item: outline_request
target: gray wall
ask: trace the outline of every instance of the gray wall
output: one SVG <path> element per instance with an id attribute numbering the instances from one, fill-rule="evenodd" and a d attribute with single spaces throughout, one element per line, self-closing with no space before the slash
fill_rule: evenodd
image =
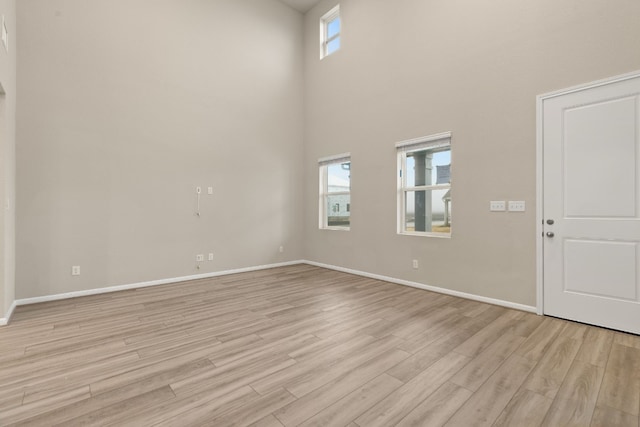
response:
<path id="1" fill-rule="evenodd" d="M 337 2 L 325 0 L 303 17 L 274 0 L 20 0 L 18 7 L 18 91 L 18 244 L 17 299 L 216 271 L 302 258 L 528 305 L 535 305 L 535 96 L 541 93 L 640 69 L 640 3 L 636 0 L 563 0 L 469 2 L 457 0 L 342 0 L 343 48 L 336 54 L 319 61 L 318 19 Z M 450 240 L 396 235 L 396 168 L 394 142 L 444 131 L 453 131 L 453 236 Z M 352 221 L 350 232 L 318 231 L 318 158 L 346 152 L 352 153 Z M 488 212 L 489 200 L 526 200 L 526 214 Z M 195 186 L 215 186 L 215 195 L 202 197 L 202 219 L 194 218 Z M 214 251 L 216 260 L 195 271 L 194 254 Z M 81 265 L 82 276 L 70 277 L 71 265 Z M 418 271 L 411 268 L 412 258 L 421 261 Z"/>
<path id="2" fill-rule="evenodd" d="M 5 318 L 15 298 L 15 139 L 16 89 L 16 27 L 15 23 L 16 11 L 16 0 L 0 0 L 0 15 L 4 17 L 9 36 L 9 52 L 0 44 L 0 106 L 0 318 Z"/>
<path id="3" fill-rule="evenodd" d="M 334 55 L 319 61 L 318 19 L 336 4 L 336 0 L 323 1 L 305 16 L 305 255 L 311 260 L 528 305 L 535 305 L 536 95 L 574 85 L 640 69 L 640 3 L 636 0 L 536 0 L 463 1 L 459 0 L 341 0 L 343 24 L 342 49 Z M 452 130 L 453 238 L 447 239 L 396 235 L 396 167 L 394 142 Z M 352 156 L 351 232 L 317 230 L 317 158 L 350 151 Z M 489 213 L 489 200 L 526 200 L 527 213 Z M 411 259 L 419 259 L 421 268 L 413 271 Z"/>
<path id="4" fill-rule="evenodd" d="M 18 6 L 18 87 L 20 95 L 17 123 L 18 141 L 18 299 L 281 262 L 301 258 L 302 211 L 301 176 L 303 109 L 302 15 L 274 0 L 20 0 Z M 214 186 L 214 196 L 202 194 L 202 218 L 195 217 L 195 186 Z M 195 270 L 195 255 L 213 251 L 216 259 Z M 81 265 L 81 276 L 71 277 L 71 265 Z"/>

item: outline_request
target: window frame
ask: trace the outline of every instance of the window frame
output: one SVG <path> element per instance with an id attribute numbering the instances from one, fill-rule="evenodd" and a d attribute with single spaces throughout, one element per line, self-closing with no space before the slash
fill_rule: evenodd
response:
<path id="1" fill-rule="evenodd" d="M 340 5 L 338 4 L 320 18 L 320 60 L 340 50 L 341 46 L 334 52 L 328 53 L 328 47 L 329 43 L 337 39 L 340 39 L 340 45 L 341 45 L 342 23 L 342 19 L 340 13 Z M 328 25 L 337 18 L 340 19 L 340 29 L 336 34 L 329 38 L 328 35 Z"/>
<path id="2" fill-rule="evenodd" d="M 444 238 L 451 238 L 452 232 L 451 227 L 448 233 L 428 231 L 411 231 L 406 229 L 406 193 L 411 192 L 448 189 L 450 192 L 452 188 L 452 180 L 450 177 L 449 184 L 437 184 L 414 186 L 409 187 L 407 184 L 407 154 L 419 151 L 432 150 L 432 152 L 445 151 L 449 150 L 451 153 L 451 164 L 453 163 L 452 142 L 452 132 L 444 132 L 427 136 L 399 142 L 395 144 L 397 156 L 397 234 L 413 236 L 420 236 Z"/>
<path id="3" fill-rule="evenodd" d="M 325 157 L 318 160 L 319 172 L 319 229 L 324 230 L 330 230 L 349 231 L 351 224 L 351 213 L 350 209 L 351 201 L 351 172 L 349 173 L 349 191 L 329 192 L 328 177 L 329 177 L 328 170 L 329 166 L 339 164 L 349 163 L 350 167 L 349 172 L 351 169 L 351 153 L 344 153 L 339 155 Z M 349 226 L 332 226 L 328 224 L 329 213 L 328 200 L 329 196 L 343 196 L 345 195 L 349 196 L 349 210 L 345 211 L 349 213 Z"/>

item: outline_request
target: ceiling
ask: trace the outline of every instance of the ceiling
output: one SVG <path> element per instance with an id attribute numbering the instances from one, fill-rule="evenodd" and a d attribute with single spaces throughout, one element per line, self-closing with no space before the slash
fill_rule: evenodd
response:
<path id="1" fill-rule="evenodd" d="M 321 1 L 319 0 L 280 0 L 281 2 L 286 4 L 302 13 L 305 13 L 318 3 Z"/>

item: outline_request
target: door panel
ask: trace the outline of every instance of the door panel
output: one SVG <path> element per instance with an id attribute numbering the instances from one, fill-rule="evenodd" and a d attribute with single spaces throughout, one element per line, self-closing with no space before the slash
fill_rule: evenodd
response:
<path id="1" fill-rule="evenodd" d="M 565 208 L 565 217 L 636 217 L 637 207 L 636 173 L 637 169 L 636 110 L 637 100 L 635 96 L 622 99 L 595 103 L 574 108 L 568 108 L 564 111 L 563 126 L 565 134 L 563 140 Z"/>
<path id="2" fill-rule="evenodd" d="M 629 301 L 638 301 L 637 260 L 637 243 L 588 240 L 576 240 L 566 239 L 564 250 L 564 278 L 565 292 L 571 292 L 585 295 L 600 296 Z"/>
<path id="3" fill-rule="evenodd" d="M 544 313 L 551 315 L 636 333 L 640 333 L 640 278 L 638 273 L 640 234 L 640 76 L 548 98 L 543 100 L 543 216 L 545 220 L 552 219 L 554 224 L 544 224 L 543 273 Z"/>

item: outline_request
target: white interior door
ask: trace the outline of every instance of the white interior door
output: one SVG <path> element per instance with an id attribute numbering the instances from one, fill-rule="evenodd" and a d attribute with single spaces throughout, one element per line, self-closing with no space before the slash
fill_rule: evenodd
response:
<path id="1" fill-rule="evenodd" d="M 639 278 L 640 252 L 640 75 L 636 75 L 542 99 L 543 221 L 543 310 L 545 314 L 640 334 L 640 282 Z"/>

